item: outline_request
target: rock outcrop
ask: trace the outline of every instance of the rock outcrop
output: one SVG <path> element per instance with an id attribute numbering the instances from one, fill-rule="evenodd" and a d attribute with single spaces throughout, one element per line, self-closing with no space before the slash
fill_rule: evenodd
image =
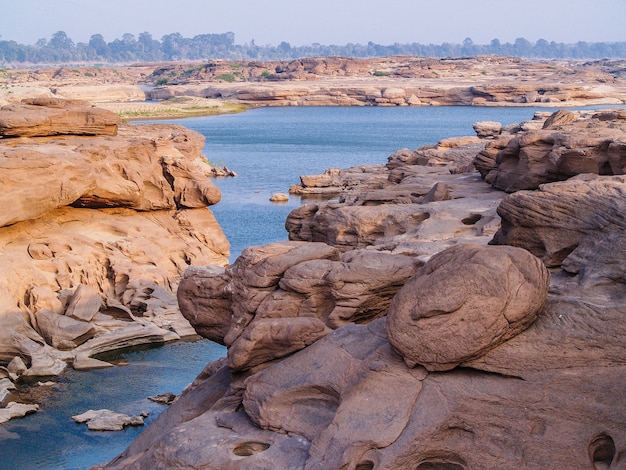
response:
<path id="1" fill-rule="evenodd" d="M 98 67 L 65 68 L 6 71 L 0 79 L 0 105 L 17 102 L 26 97 L 77 99 L 98 103 L 131 104 L 146 100 L 174 102 L 176 98 L 216 100 L 254 106 L 424 106 L 455 105 L 490 106 L 573 106 L 626 103 L 626 86 L 623 75 L 623 63 L 609 60 L 584 62 L 559 60 L 535 62 L 513 57 L 489 56 L 446 58 L 441 59 L 397 56 L 370 58 L 323 57 L 302 58 L 286 61 L 238 61 L 217 60 L 201 63 L 137 64 L 112 68 Z M 144 91 L 145 84 L 152 87 Z"/>
<path id="2" fill-rule="evenodd" d="M 178 310 L 175 292 L 185 269 L 192 264 L 227 264 L 229 245 L 208 206 L 220 201 L 220 192 L 210 181 L 211 169 L 202 155 L 203 137 L 178 125 L 122 125 L 114 114 L 79 103 L 43 98 L 0 109 L 0 188 L 0 253 L 0 364 L 9 365 L 18 359 L 23 364 L 7 377 L 13 382 L 21 376 L 56 375 L 69 363 L 80 369 L 110 365 L 90 357 L 96 354 L 137 344 L 166 341 L 197 334 Z"/>
<path id="3" fill-rule="evenodd" d="M 614 109 L 599 112 L 578 114 L 558 112 L 558 119 L 547 120 L 544 128 L 514 136 L 504 136 L 489 143 L 476 159 L 476 167 L 490 184 L 509 193 L 525 189 L 537 189 L 541 184 L 565 180 L 581 173 L 587 173 L 601 175 L 620 175 L 626 173 L 626 109 Z"/>
<path id="4" fill-rule="evenodd" d="M 351 171 L 332 172 L 311 183 L 313 187 L 334 188 L 337 198 L 294 210 L 286 223 L 293 241 L 246 249 L 231 267 L 190 267 L 178 292 L 181 309 L 200 332 L 229 346 L 228 357 L 208 365 L 191 386 L 121 455 L 103 468 L 228 468 L 371 469 L 622 468 L 626 451 L 626 415 L 622 390 L 626 385 L 624 306 L 626 299 L 623 252 L 625 183 L 622 176 L 582 175 L 567 181 L 541 185 L 538 191 L 522 191 L 508 195 L 492 188 L 475 173 L 458 173 L 459 166 L 422 158 L 432 149 L 402 150 L 374 170 L 371 182 L 347 183 Z M 483 139 L 499 139 L 491 130 L 491 125 L 476 128 Z"/>

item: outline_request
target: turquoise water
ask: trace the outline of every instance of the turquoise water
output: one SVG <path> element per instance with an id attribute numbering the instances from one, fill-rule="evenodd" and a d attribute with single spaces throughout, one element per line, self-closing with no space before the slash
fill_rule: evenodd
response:
<path id="1" fill-rule="evenodd" d="M 289 212 L 301 203 L 300 198 L 292 196 L 287 204 L 269 203 L 269 196 L 276 192 L 287 192 L 290 185 L 299 182 L 299 175 L 321 173 L 329 167 L 347 167 L 367 163 L 385 163 L 390 154 L 401 148 L 414 149 L 450 136 L 473 135 L 472 123 L 484 120 L 498 121 L 507 124 L 530 119 L 536 108 L 483 108 L 461 107 L 388 108 L 384 107 L 356 108 L 258 108 L 241 114 L 188 119 L 172 121 L 203 133 L 207 140 L 204 153 L 212 161 L 228 167 L 238 173 L 238 177 L 215 179 L 222 192 L 222 201 L 212 208 L 231 243 L 231 263 L 245 247 L 287 239 L 284 222 Z M 224 348 L 209 341 L 202 340 L 194 342 L 182 342 L 120 354 L 116 360 L 129 363 L 122 367 L 89 372 L 68 371 L 38 402 L 42 407 L 38 413 L 0 426 L 1 469 L 21 470 L 85 469 L 92 465 L 110 460 L 125 449 L 143 428 L 127 428 L 124 432 L 104 433 L 92 432 L 72 421 L 71 416 L 92 409 L 106 408 L 130 414 L 150 411 L 149 424 L 164 407 L 147 400 L 148 396 L 166 392 L 179 393 L 202 369 L 206 363 L 224 355 Z"/>

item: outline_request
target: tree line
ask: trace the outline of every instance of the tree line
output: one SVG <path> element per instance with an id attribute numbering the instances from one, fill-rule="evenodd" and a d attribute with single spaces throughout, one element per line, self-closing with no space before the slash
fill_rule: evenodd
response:
<path id="1" fill-rule="evenodd" d="M 0 40 L 0 64 L 92 63 L 125 63 L 219 59 L 244 60 L 282 60 L 306 57 L 338 56 L 361 57 L 379 57 L 399 55 L 411 55 L 436 58 L 483 55 L 498 55 L 528 58 L 577 59 L 603 59 L 626 58 L 626 42 L 600 42 L 590 43 L 581 41 L 573 44 L 558 43 L 541 39 L 533 43 L 523 38 L 518 38 L 512 43 L 502 43 L 496 38 L 488 44 L 475 44 L 471 38 L 466 38 L 462 43 L 422 44 L 417 43 L 405 44 L 382 45 L 371 42 L 363 44 L 329 45 L 314 44 L 303 46 L 292 46 L 286 42 L 275 45 L 258 46 L 254 41 L 241 45 L 235 44 L 235 35 L 231 32 L 216 34 L 203 34 L 187 38 L 178 33 L 167 34 L 159 40 L 153 38 L 149 32 L 142 32 L 138 36 L 128 33 L 107 43 L 101 34 L 93 34 L 87 43 L 75 42 L 63 31 L 58 31 L 49 39 L 40 39 L 33 45 L 25 45 L 12 41 Z"/>

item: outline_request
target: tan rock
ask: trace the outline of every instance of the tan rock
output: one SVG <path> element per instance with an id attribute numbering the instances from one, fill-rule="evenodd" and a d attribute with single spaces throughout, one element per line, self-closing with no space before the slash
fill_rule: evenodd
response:
<path id="1" fill-rule="evenodd" d="M 36 137 L 62 135 L 116 135 L 118 125 L 121 121 L 119 117 L 112 112 L 84 105 L 48 106 L 49 100 L 43 101 L 30 100 L 32 104 L 18 104 L 6 105 L 0 109 L 0 137 Z"/>
<path id="2" fill-rule="evenodd" d="M 38 331 L 48 344 L 59 350 L 72 349 L 86 341 L 95 335 L 96 331 L 93 325 L 85 321 L 79 321 L 68 316 L 60 315 L 48 310 L 39 310 L 35 316 Z"/>
<path id="3" fill-rule="evenodd" d="M 87 322 L 91 321 L 100 310 L 102 303 L 99 293 L 93 288 L 84 284 L 80 284 L 76 289 L 69 301 L 69 303 L 65 311 L 65 315 L 81 321 Z"/>
<path id="4" fill-rule="evenodd" d="M 288 202 L 289 198 L 289 195 L 285 193 L 274 193 L 270 198 L 270 202 Z"/>

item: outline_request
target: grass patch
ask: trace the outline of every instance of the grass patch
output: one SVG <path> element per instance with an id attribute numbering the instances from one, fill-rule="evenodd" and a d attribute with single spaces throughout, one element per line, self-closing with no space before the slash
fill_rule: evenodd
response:
<path id="1" fill-rule="evenodd" d="M 230 114 L 242 112 L 249 108 L 248 106 L 239 104 L 224 103 L 220 106 L 215 105 L 209 106 L 175 106 L 176 102 L 169 105 L 165 103 L 148 108 L 139 107 L 136 109 L 126 109 L 118 111 L 114 111 L 125 122 L 136 120 L 169 119 L 217 115 L 222 114 Z"/>
<path id="2" fill-rule="evenodd" d="M 217 76 L 216 75 L 216 79 L 225 81 L 229 83 L 235 82 L 236 80 L 236 75 L 231 73 L 225 73 Z"/>

